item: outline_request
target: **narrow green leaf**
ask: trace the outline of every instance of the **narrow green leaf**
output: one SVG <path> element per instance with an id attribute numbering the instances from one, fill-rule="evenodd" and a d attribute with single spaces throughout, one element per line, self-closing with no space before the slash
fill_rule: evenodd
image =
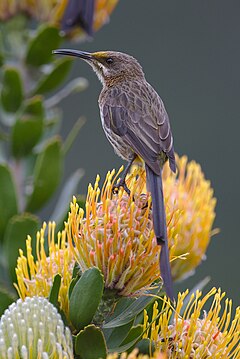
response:
<path id="1" fill-rule="evenodd" d="M 50 73 L 47 74 L 42 76 L 39 83 L 34 91 L 35 94 L 42 94 L 47 93 L 53 90 L 59 86 L 64 81 L 70 70 L 72 63 L 72 59 L 66 58 L 61 58 L 54 63 L 54 66 Z"/>
<path id="2" fill-rule="evenodd" d="M 119 353 L 127 351 L 134 346 L 135 346 L 136 342 L 141 338 L 136 338 L 134 339 L 130 342 L 129 342 L 126 344 L 121 345 L 121 346 L 109 349 L 108 350 L 109 353 L 114 353 L 118 352 Z"/>
<path id="3" fill-rule="evenodd" d="M 37 34 L 33 38 L 28 47 L 26 57 L 26 63 L 36 67 L 38 67 L 49 62 L 52 58 L 52 51 L 58 47 L 61 41 L 61 39 L 58 28 L 47 25 L 42 25 L 38 30 Z"/>
<path id="4" fill-rule="evenodd" d="M 103 334 L 99 328 L 93 325 L 88 325 L 84 330 L 80 331 L 75 340 L 75 348 L 76 354 L 80 355 L 81 359 L 105 359 L 107 355 L 107 349 Z"/>
<path id="5" fill-rule="evenodd" d="M 62 278 L 60 274 L 56 274 L 58 275 L 55 275 L 49 296 L 49 302 L 50 302 L 57 308 L 59 307 L 58 298 L 60 288 L 61 284 L 61 280 Z"/>
<path id="6" fill-rule="evenodd" d="M 67 180 L 64 185 L 63 189 L 59 197 L 55 206 L 55 208 L 51 216 L 50 220 L 54 220 L 57 224 L 57 225 L 61 223 L 62 224 L 69 210 L 69 204 L 73 196 L 77 190 L 78 184 L 84 173 L 83 169 L 79 169 L 73 173 Z"/>
<path id="7" fill-rule="evenodd" d="M 36 233 L 39 228 L 39 221 L 37 217 L 33 215 L 28 213 L 23 213 L 25 214 L 16 215 L 12 217 L 7 226 L 4 238 L 5 257 L 9 268 L 9 272 L 12 279 L 14 281 L 16 280 L 15 271 L 16 265 L 20 247 L 25 252 L 27 236 L 35 237 Z"/>
<path id="8" fill-rule="evenodd" d="M 21 77 L 19 72 L 15 67 L 7 66 L 6 66 L 3 71 L 2 87 L 1 94 L 1 103 L 4 110 L 4 111 L 13 113 L 17 111 L 21 105 L 23 98 L 23 89 Z"/>
<path id="9" fill-rule="evenodd" d="M 145 338 L 136 343 L 135 347 L 138 348 L 139 352 L 139 353 L 143 354 L 150 355 L 150 353 L 154 353 L 155 349 L 154 342 L 147 338 Z"/>
<path id="10" fill-rule="evenodd" d="M 70 298 L 72 293 L 72 291 L 74 287 L 82 275 L 82 272 L 77 262 L 76 261 L 73 269 L 72 278 L 72 279 L 69 286 L 68 293 L 68 298 Z"/>
<path id="11" fill-rule="evenodd" d="M 113 319 L 111 319 L 103 325 L 103 328 L 112 328 L 124 325 L 134 319 L 134 317 L 138 314 L 148 305 L 153 301 L 155 300 L 154 295 L 157 295 L 159 292 L 159 287 L 156 287 L 152 289 L 145 292 L 142 296 L 138 298 L 131 304 L 119 315 Z"/>
<path id="12" fill-rule="evenodd" d="M 5 230 L 7 224 L 10 218 L 17 213 L 18 210 L 17 205 L 17 196 L 14 182 L 12 174 L 7 164 L 0 164 L 0 240 L 2 240 Z"/>
<path id="13" fill-rule="evenodd" d="M 144 332 L 143 331 L 143 327 L 142 325 L 138 325 L 136 326 L 131 328 L 127 336 L 120 345 L 118 345 L 114 347 L 111 346 L 110 348 L 108 345 L 108 350 L 113 353 L 117 352 L 119 353 L 125 351 L 130 351 L 135 347 L 137 342 L 141 339 Z"/>
<path id="14" fill-rule="evenodd" d="M 130 322 L 120 327 L 105 329 L 103 329 L 103 331 L 107 344 L 107 346 L 110 350 L 110 348 L 114 348 L 120 345 L 128 335 L 133 323 L 133 321 Z"/>
<path id="15" fill-rule="evenodd" d="M 72 323 L 76 329 L 80 330 L 90 323 L 98 307 L 102 297 L 104 287 L 103 276 L 98 268 L 93 267 L 85 271 L 74 287 L 70 298 L 69 311 L 69 316 Z"/>
<path id="16" fill-rule="evenodd" d="M 34 211 L 42 207 L 47 201 L 56 189 L 59 183 L 61 176 L 62 171 L 63 159 L 61 148 L 61 143 L 60 139 L 55 137 L 47 142 L 45 146 L 41 152 L 38 156 L 36 162 L 33 175 L 33 191 L 28 201 L 27 208 L 28 211 Z"/>
<path id="17" fill-rule="evenodd" d="M 123 341 L 121 344 L 124 345 L 130 342 L 135 339 L 138 339 L 143 333 L 143 325 L 139 324 L 138 325 L 131 328 L 127 336 Z"/>
<path id="18" fill-rule="evenodd" d="M 80 130 L 85 123 L 85 118 L 81 117 L 75 122 L 75 123 L 68 135 L 64 143 L 63 144 L 63 152 L 65 156 L 71 148 Z"/>

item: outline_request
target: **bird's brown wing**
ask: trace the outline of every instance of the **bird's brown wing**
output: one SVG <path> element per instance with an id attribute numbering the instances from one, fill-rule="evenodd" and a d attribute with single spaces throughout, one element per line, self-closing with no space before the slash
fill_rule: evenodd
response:
<path id="1" fill-rule="evenodd" d="M 150 88 L 154 93 L 144 92 L 139 87 L 138 91 L 129 91 L 127 92 L 114 89 L 114 96 L 108 94 L 107 99 L 102 107 L 102 111 L 104 118 L 104 123 L 108 130 L 113 132 L 124 140 L 152 169 L 156 174 L 160 174 L 160 166 L 165 156 L 169 157 L 170 162 L 170 166 L 175 172 L 175 163 L 172 136 L 168 116 L 163 104 L 161 100 L 154 90 Z"/>

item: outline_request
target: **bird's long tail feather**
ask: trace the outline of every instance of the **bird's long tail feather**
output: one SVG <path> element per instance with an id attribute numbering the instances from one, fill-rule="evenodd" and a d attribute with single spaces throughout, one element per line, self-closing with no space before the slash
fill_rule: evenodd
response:
<path id="1" fill-rule="evenodd" d="M 171 300 L 174 300 L 173 287 L 169 257 L 167 234 L 166 217 L 164 203 L 162 183 L 162 174 L 158 175 L 154 173 L 152 169 L 146 164 L 147 185 L 148 189 L 151 193 L 152 199 L 152 207 L 153 225 L 158 245 L 161 245 L 160 260 L 160 269 L 166 292 L 166 293 Z"/>

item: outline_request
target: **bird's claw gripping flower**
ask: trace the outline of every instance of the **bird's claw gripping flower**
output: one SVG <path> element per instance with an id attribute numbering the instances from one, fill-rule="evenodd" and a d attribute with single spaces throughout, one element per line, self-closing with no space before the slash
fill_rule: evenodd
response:
<path id="1" fill-rule="evenodd" d="M 105 283 L 105 287 L 112 289 L 117 290 L 119 295 L 127 296 L 133 294 L 150 286 L 153 282 L 159 278 L 159 266 L 158 262 L 159 252 L 159 248 L 156 243 L 151 216 L 151 196 L 141 193 L 145 191 L 145 177 L 144 170 L 136 167 L 131 174 L 126 179 L 126 183 L 131 192 L 130 198 L 122 188 L 115 194 L 112 193 L 112 189 L 116 180 L 115 171 L 108 172 L 102 189 L 99 188 L 99 175 L 97 178 L 94 186 L 89 186 L 86 204 L 86 212 L 84 218 L 84 212 L 77 204 L 75 198 L 71 206 L 69 216 L 66 227 L 69 245 L 80 268 L 83 271 L 90 267 L 95 266 L 101 270 L 104 276 Z M 172 218 L 169 224 L 169 238 L 173 238 L 170 242 L 172 244 L 176 235 L 174 228 L 175 221 L 177 221 L 178 213 L 172 213 L 167 216 Z"/>
<path id="2" fill-rule="evenodd" d="M 94 187 L 89 186 L 86 207 L 86 215 L 77 205 L 75 199 L 71 206 L 71 211 L 65 230 L 58 234 L 56 244 L 55 225 L 50 223 L 48 227 L 48 236 L 49 258 L 44 249 L 44 235 L 46 223 L 36 237 L 37 261 L 35 261 L 32 252 L 31 237 L 26 240 L 27 253 L 26 257 L 21 250 L 16 269 L 17 279 L 16 289 L 23 300 L 26 296 L 42 295 L 48 297 L 55 274 L 59 273 L 62 277 L 62 283 L 59 294 L 59 301 L 62 309 L 68 317 L 68 298 L 66 294 L 71 280 L 75 257 L 82 270 L 96 265 L 102 270 L 108 287 L 116 288 L 123 295 L 127 295 L 150 285 L 159 275 L 157 260 L 157 254 L 158 250 L 152 229 L 151 212 L 151 197 L 146 195 L 145 174 L 142 168 L 135 169 L 127 178 L 127 184 L 132 192 L 130 198 L 121 188 L 118 194 L 113 195 L 112 190 L 117 178 L 112 171 L 108 174 L 101 191 L 98 185 L 99 177 Z M 163 182 L 165 194 L 165 202 L 171 264 L 171 268 L 174 278 L 178 279 L 188 275 L 193 271 L 202 259 L 210 240 L 212 224 L 215 216 L 214 210 L 216 202 L 209 181 L 206 181 L 199 165 L 194 162 L 187 163 L 187 158 L 176 156 L 179 175 L 167 173 L 169 167 L 165 166 L 163 173 Z M 125 259 L 121 267 L 121 259 L 124 255 Z M 68 248 L 74 244 L 72 251 Z"/>

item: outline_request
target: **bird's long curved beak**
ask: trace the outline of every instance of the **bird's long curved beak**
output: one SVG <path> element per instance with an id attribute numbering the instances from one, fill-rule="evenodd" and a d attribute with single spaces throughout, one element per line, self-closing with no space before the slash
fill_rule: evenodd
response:
<path id="1" fill-rule="evenodd" d="M 58 50 L 53 50 L 52 54 L 66 55 L 71 56 L 78 57 L 82 59 L 91 61 L 94 58 L 91 53 L 86 52 L 77 50 L 69 49 L 56 49 Z"/>

